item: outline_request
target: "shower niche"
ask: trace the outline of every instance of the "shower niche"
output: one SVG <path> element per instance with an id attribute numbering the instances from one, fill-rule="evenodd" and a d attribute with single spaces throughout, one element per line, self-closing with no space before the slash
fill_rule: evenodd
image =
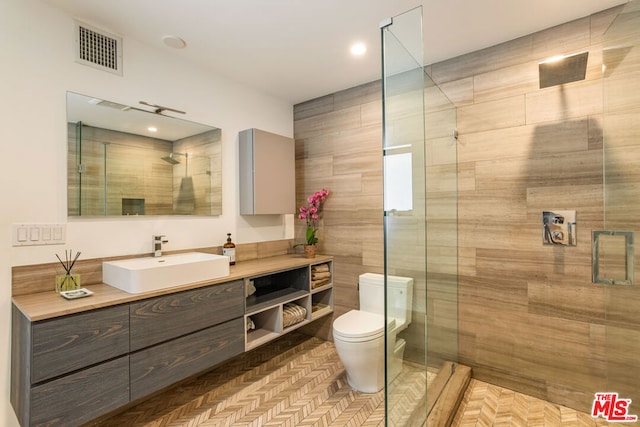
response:
<path id="1" fill-rule="evenodd" d="M 145 215 L 145 199 L 140 199 L 122 198 L 122 215 Z"/>

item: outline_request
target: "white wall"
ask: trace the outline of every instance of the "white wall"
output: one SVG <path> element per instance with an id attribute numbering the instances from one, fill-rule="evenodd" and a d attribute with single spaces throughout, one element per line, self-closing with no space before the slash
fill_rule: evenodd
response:
<path id="1" fill-rule="evenodd" d="M 293 222 L 289 215 L 252 218 L 238 216 L 237 140 L 239 130 L 254 127 L 289 136 L 293 135 L 292 105 L 180 61 L 180 51 L 151 49 L 124 37 L 124 76 L 117 76 L 73 62 L 73 19 L 37 0 L 1 0 L 0 5 L 0 89 L 1 199 L 0 230 L 4 236 L 0 241 L 0 317 L 0 342 L 5 350 L 0 352 L 0 426 L 18 425 L 9 401 L 10 379 L 10 348 L 11 266 L 53 262 L 56 254 L 68 249 L 82 251 L 84 258 L 151 252 L 150 237 L 158 232 L 169 238 L 168 250 L 219 245 L 225 241 L 227 232 L 232 232 L 237 243 L 293 238 Z M 66 152 L 65 99 L 67 90 L 131 105 L 143 100 L 187 111 L 185 119 L 213 125 L 222 128 L 223 148 L 223 213 L 220 217 L 179 218 L 167 217 L 95 219 L 66 219 Z M 63 246 L 12 247 L 10 226 L 20 222 L 67 222 L 67 244 Z"/>

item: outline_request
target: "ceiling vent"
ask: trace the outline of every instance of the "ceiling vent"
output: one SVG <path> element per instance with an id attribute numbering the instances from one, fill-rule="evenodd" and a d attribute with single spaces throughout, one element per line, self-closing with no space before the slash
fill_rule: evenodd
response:
<path id="1" fill-rule="evenodd" d="M 75 58 L 76 62 L 116 74 L 122 75 L 122 38 L 105 32 L 89 26 L 81 22 L 75 21 Z"/>

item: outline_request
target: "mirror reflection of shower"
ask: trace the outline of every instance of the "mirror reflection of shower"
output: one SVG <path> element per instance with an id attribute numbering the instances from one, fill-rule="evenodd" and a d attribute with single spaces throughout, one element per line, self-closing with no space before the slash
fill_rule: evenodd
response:
<path id="1" fill-rule="evenodd" d="M 168 163 L 172 165 L 175 165 L 180 163 L 180 161 L 176 159 L 176 156 L 186 156 L 186 154 L 178 153 L 171 153 L 167 156 L 165 156 L 161 158 L 163 160 Z"/>
<path id="2" fill-rule="evenodd" d="M 197 214 L 205 208 L 208 201 L 206 192 L 206 188 L 211 179 L 211 159 L 209 156 L 190 153 L 185 151 L 174 151 L 160 158 L 173 167 L 173 213 L 181 215 L 190 215 Z"/>
<path id="3" fill-rule="evenodd" d="M 177 196 L 174 200 L 174 213 L 181 214 L 194 214 L 196 207 L 195 198 L 196 200 L 193 178 L 188 175 L 188 166 L 189 154 L 187 153 L 173 152 L 168 155 L 160 158 L 174 167 L 182 163 L 179 158 L 184 158 L 184 175 L 180 180 L 177 192 Z"/>
<path id="4" fill-rule="evenodd" d="M 195 215 L 220 215 L 222 211 L 222 170 L 221 129 L 144 111 L 115 102 L 68 92 L 67 97 L 67 211 L 69 216 L 172 215 L 181 179 L 185 174 L 193 176 L 197 199 Z M 152 134 L 148 132 L 150 124 L 158 130 Z M 186 163 L 184 153 L 188 153 L 188 171 L 185 171 Z M 103 142 L 110 142 L 107 152 L 103 148 Z M 105 160 L 108 166 L 105 170 Z"/>
<path id="5" fill-rule="evenodd" d="M 184 149 L 167 153 L 161 155 L 160 159 L 172 166 L 173 186 L 173 213 L 181 215 L 191 215 L 198 214 L 205 208 L 208 201 L 207 189 L 212 178 L 211 157 L 204 155 L 196 154 L 188 152 Z M 184 172 L 181 170 L 184 166 Z"/>
<path id="6" fill-rule="evenodd" d="M 172 152 L 167 156 L 162 157 L 161 159 L 168 163 L 172 165 L 176 165 L 181 164 L 181 161 L 176 157 L 184 157 L 185 165 L 185 171 L 184 176 L 188 178 L 188 164 L 189 154 L 187 153 Z"/>

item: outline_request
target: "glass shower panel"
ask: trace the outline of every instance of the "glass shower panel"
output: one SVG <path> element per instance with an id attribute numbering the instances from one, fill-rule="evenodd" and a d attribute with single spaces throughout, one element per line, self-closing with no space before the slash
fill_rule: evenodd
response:
<path id="1" fill-rule="evenodd" d="M 603 36 L 603 86 L 604 116 L 603 120 L 604 184 L 604 229 L 608 232 L 624 232 L 635 239 L 640 238 L 640 99 L 638 95 L 640 91 L 640 2 L 636 0 L 626 4 Z M 640 375 L 640 286 L 637 269 L 640 264 L 639 251 L 635 249 L 635 255 L 631 257 L 631 245 L 621 244 L 610 238 L 600 249 L 600 270 L 624 277 L 627 264 L 636 271 L 634 283 L 622 285 L 623 280 L 603 285 L 605 294 L 605 347 L 607 378 L 607 389 L 598 391 L 617 392 L 620 398 L 631 399 L 630 414 L 640 415 L 640 388 L 637 383 Z"/>
<path id="2" fill-rule="evenodd" d="M 426 216 L 427 232 L 426 236 L 427 258 L 426 274 L 427 282 L 426 296 L 427 332 L 427 367 L 438 369 L 444 361 L 458 362 L 458 226 L 457 211 L 458 191 L 457 138 L 456 134 L 457 116 L 456 108 L 429 76 L 425 74 L 425 139 L 426 161 Z"/>
<path id="3" fill-rule="evenodd" d="M 80 122 L 68 124 L 68 186 L 69 195 L 68 200 L 68 215 L 104 215 L 106 207 L 105 190 L 106 168 L 106 144 L 100 136 L 96 134 L 95 129 Z"/>
<path id="4" fill-rule="evenodd" d="M 207 156 L 199 156 L 195 155 L 189 157 L 189 178 L 181 180 L 177 197 L 174 193 L 174 212 L 178 210 L 175 208 L 176 200 L 180 200 L 185 194 L 184 190 L 191 185 L 192 190 L 186 193 L 194 199 L 193 210 L 188 214 L 197 215 L 210 215 L 212 211 L 211 191 L 212 187 L 211 183 L 212 179 L 212 168 L 211 159 Z"/>
<path id="5" fill-rule="evenodd" d="M 68 198 L 68 215 L 79 215 L 81 212 L 81 204 L 82 200 L 80 191 L 82 183 L 82 176 L 80 168 L 81 160 L 82 123 L 82 122 L 75 123 L 67 123 L 67 133 L 68 139 L 67 144 L 68 148 L 67 155 L 67 176 Z"/>
<path id="6" fill-rule="evenodd" d="M 423 70 L 422 8 L 417 8 L 395 17 L 382 26 L 383 64 L 383 133 L 385 236 L 386 315 L 391 319 L 393 311 L 407 300 L 390 286 L 390 275 L 413 278 L 413 290 L 410 310 L 411 320 L 407 328 L 397 332 L 391 328 L 387 329 L 386 394 L 387 426 L 423 425 L 427 418 L 427 386 L 442 360 L 457 360 L 457 255 L 456 148 L 453 136 L 456 122 L 455 108 Z"/>

